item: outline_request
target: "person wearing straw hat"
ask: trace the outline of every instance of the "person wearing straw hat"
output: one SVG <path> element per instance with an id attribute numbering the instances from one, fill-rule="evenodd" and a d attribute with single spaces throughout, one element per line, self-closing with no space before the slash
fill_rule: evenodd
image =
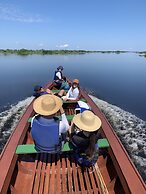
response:
<path id="1" fill-rule="evenodd" d="M 62 107 L 63 102 L 60 98 L 54 95 L 47 94 L 39 97 L 34 101 L 33 106 L 34 111 L 39 114 L 32 119 L 32 124 L 31 133 L 35 143 L 36 147 L 39 151 L 55 152 L 60 149 L 60 140 L 63 134 L 64 135 L 65 135 L 69 127 L 69 125 L 66 116 Z M 62 121 L 60 121 L 55 117 L 55 113 L 57 113 L 60 109 Z"/>
<path id="2" fill-rule="evenodd" d="M 63 93 L 65 92 L 63 91 L 64 92 L 60 91 L 59 95 L 63 97 L 61 98 L 66 101 L 67 100 L 73 101 L 71 100 L 77 100 L 79 97 L 79 80 L 78 79 L 74 79 L 71 86 L 66 95 L 67 96 L 62 96 L 62 92 Z"/>
<path id="3" fill-rule="evenodd" d="M 77 155 L 80 160 L 80 162 L 87 161 L 85 162 L 91 165 L 97 160 L 98 152 L 97 144 L 96 143 L 99 136 L 99 133 L 98 133 L 101 126 L 101 121 L 99 117 L 95 115 L 92 111 L 86 110 L 85 111 L 74 116 L 72 123 L 71 130 L 70 132 L 73 132 L 71 140 L 71 141 L 76 151 L 77 149 L 78 153 Z M 84 157 L 82 159 L 82 155 L 83 153 Z"/>

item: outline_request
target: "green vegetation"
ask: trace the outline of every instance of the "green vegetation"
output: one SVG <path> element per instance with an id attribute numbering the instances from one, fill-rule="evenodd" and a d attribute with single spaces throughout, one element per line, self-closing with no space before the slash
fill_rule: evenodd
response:
<path id="1" fill-rule="evenodd" d="M 43 50 L 45 49 L 37 50 L 32 50 L 22 49 L 18 50 L 14 49 L 16 50 L 9 49 L 3 50 L 5 49 L 0 49 L 0 54 L 9 55 L 9 54 L 24 55 L 29 55 L 36 54 L 45 55 L 60 54 L 80 54 L 91 53 L 95 51 L 76 50 Z"/>
<path id="2" fill-rule="evenodd" d="M 144 52 L 136 52 L 140 55 L 138 56 L 144 56 L 146 59 L 146 51 L 142 51 Z"/>
<path id="3" fill-rule="evenodd" d="M 45 49 L 37 50 L 32 50 L 24 49 L 25 48 L 18 50 L 16 49 L 12 50 L 14 49 L 9 49 L 3 50 L 5 49 L 0 49 L 0 54 L 8 55 L 12 54 L 24 56 L 29 55 L 35 54 L 40 55 L 45 55 L 60 54 L 64 55 L 65 54 L 79 54 L 94 53 L 114 53 L 118 54 L 127 52 L 129 51 L 94 51 L 78 50 L 43 50 Z"/>

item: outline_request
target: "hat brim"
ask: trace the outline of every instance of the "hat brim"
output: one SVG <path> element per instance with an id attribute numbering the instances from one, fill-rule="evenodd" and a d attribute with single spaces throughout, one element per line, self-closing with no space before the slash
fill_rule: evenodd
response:
<path id="1" fill-rule="evenodd" d="M 33 104 L 33 108 L 35 112 L 41 115 L 48 116 L 56 113 L 61 108 L 63 103 L 61 99 L 58 97 L 54 95 L 46 94 L 44 95 L 43 95 L 36 99 Z M 56 105 L 54 109 L 52 110 L 47 110 L 47 111 L 43 109 L 41 105 L 43 104 L 41 103 L 44 98 L 45 97 L 47 96 L 51 97 L 50 96 L 54 98 Z"/>
<path id="2" fill-rule="evenodd" d="M 78 113 L 80 114 L 75 115 L 73 119 L 73 123 L 80 129 L 84 131 L 93 132 L 98 130 L 101 126 L 101 121 L 99 117 L 97 116 L 95 116 L 94 124 L 93 122 L 92 125 L 88 126 L 83 123 L 81 119 L 81 114 L 83 113 Z"/>

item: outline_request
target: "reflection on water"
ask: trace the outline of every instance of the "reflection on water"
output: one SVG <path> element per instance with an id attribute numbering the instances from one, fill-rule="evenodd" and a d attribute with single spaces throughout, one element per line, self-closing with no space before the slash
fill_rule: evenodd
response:
<path id="1" fill-rule="evenodd" d="M 53 55 L 43 56 L 39 55 L 25 56 L 26 57 L 12 55 L 8 56 L 4 56 L 0 55 L 0 65 L 1 69 L 0 74 L 0 90 L 1 88 L 0 97 L 0 151 L 1 151 L 8 138 L 25 109 L 32 99 L 33 88 L 35 84 L 40 84 L 44 85 L 48 80 L 52 80 L 54 73 L 54 71 L 58 65 L 64 65 L 64 74 L 71 79 L 78 78 L 80 81 L 82 87 L 102 100 L 95 98 L 94 99 L 98 105 L 105 114 L 122 141 L 136 165 L 145 182 L 146 180 L 146 171 L 142 171 L 145 169 L 145 150 L 146 146 L 145 142 L 146 138 L 146 122 L 142 121 L 139 117 L 146 121 L 146 111 L 145 107 L 146 92 L 145 88 L 146 82 L 146 78 L 145 74 L 146 70 L 146 59 L 140 57 L 135 54 L 122 54 L 118 55 L 114 54 L 87 54 L 83 55 Z M 134 116 L 128 112 L 134 113 L 137 117 Z M 118 105 L 118 107 L 111 105 L 112 104 Z M 107 101 L 111 103 L 111 104 L 104 102 Z"/>
<path id="2" fill-rule="evenodd" d="M 146 120 L 146 111 L 145 106 L 146 92 L 145 88 L 146 82 L 146 78 L 145 74 L 146 70 L 146 59 L 139 56 L 135 54 L 129 53 L 127 54 L 96 54 L 74 55 L 45 55 L 17 56 L 13 55 L 5 56 L 0 55 L 0 65 L 1 69 L 0 74 L 0 86 L 1 90 L 0 97 L 0 109 L 3 109 L 4 105 L 12 104 L 31 95 L 35 84 L 45 84 L 48 80 L 52 80 L 54 71 L 58 65 L 64 65 L 64 74 L 71 78 L 79 78 L 82 87 L 94 92 L 98 97 L 118 106 L 128 111 L 145 120 Z"/>

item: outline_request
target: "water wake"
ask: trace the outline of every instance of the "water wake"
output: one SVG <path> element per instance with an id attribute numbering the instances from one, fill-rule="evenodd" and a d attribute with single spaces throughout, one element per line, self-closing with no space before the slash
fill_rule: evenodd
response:
<path id="1" fill-rule="evenodd" d="M 7 140 L 11 134 L 12 131 L 15 127 L 18 121 L 23 114 L 26 109 L 26 108 L 30 103 L 32 101 L 33 97 L 30 97 L 26 98 L 27 99 L 21 101 L 16 104 L 14 104 L 12 105 L 6 108 L 8 109 L 0 113 L 0 152 L 1 152 Z"/>
<path id="2" fill-rule="evenodd" d="M 116 106 L 110 104 L 93 96 L 94 95 L 89 95 L 98 106 L 105 115 L 115 131 L 120 139 L 128 152 L 130 156 L 144 180 L 146 183 L 146 122 L 138 118 L 130 113 L 123 110 Z M 11 105 L 8 109 L 0 113 L 0 153 L 3 148 L 6 142 L 12 131 L 15 127 L 18 121 L 23 114 L 27 107 L 33 99 L 33 97 L 29 97 L 24 100 L 21 101 L 16 104 Z"/>
<path id="3" fill-rule="evenodd" d="M 110 104 L 93 96 L 89 95 L 92 99 L 98 106 L 104 114 L 110 123 L 120 139 L 130 156 L 132 160 L 135 164 L 143 179 L 146 183 L 146 122 L 138 118 L 130 113 L 125 111 L 118 107 Z"/>

